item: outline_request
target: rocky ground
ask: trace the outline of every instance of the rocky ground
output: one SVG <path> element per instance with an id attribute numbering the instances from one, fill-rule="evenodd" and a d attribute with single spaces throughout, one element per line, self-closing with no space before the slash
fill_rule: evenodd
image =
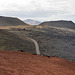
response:
<path id="1" fill-rule="evenodd" d="M 49 26 L 45 27 L 39 26 L 35 26 L 32 28 L 30 28 L 24 31 L 20 30 L 22 31 L 11 31 L 14 33 L 18 35 L 23 38 L 28 37 L 35 39 L 38 43 L 40 48 L 41 55 L 51 56 L 55 56 L 67 59 L 75 62 L 75 30 L 68 28 L 55 27 Z"/>

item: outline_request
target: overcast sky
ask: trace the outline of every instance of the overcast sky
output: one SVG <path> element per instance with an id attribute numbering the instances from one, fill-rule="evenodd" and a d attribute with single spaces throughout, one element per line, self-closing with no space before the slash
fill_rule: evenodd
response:
<path id="1" fill-rule="evenodd" d="M 4 16 L 17 17 L 23 20 L 26 19 L 32 19 L 40 21 L 44 21 L 59 20 L 71 20 L 75 22 L 75 0 L 1 0 L 0 3 L 0 16 Z"/>

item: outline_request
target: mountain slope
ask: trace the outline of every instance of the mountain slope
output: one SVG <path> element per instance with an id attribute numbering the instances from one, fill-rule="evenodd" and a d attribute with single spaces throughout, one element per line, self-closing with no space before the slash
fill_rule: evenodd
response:
<path id="1" fill-rule="evenodd" d="M 0 30 L 0 50 L 12 50 L 13 51 L 18 50 L 16 51 L 22 50 L 26 52 L 35 53 L 35 47 L 33 42 L 29 40 L 28 40 L 25 38 L 24 40 L 20 38 L 16 35 L 12 33 L 2 30 Z"/>
<path id="2" fill-rule="evenodd" d="M 72 61 L 67 61 L 67 60 L 55 57 L 50 57 L 50 58 L 38 55 L 34 55 L 27 53 L 23 52 L 9 51 L 0 51 L 0 74 L 3 75 L 74 75 L 75 73 L 75 63 L 71 62 Z"/>
<path id="3" fill-rule="evenodd" d="M 43 26 L 50 26 L 59 27 L 68 28 L 75 29 L 75 24 L 71 21 L 59 20 L 61 21 L 52 21 L 44 22 L 38 25 Z"/>
<path id="4" fill-rule="evenodd" d="M 22 21 L 21 20 L 17 18 L 7 17 L 0 16 L 0 26 L 11 26 L 24 25 L 28 25 Z"/>
<path id="5" fill-rule="evenodd" d="M 32 19 L 28 19 L 23 21 L 26 23 L 32 25 L 38 25 L 42 22 L 39 21 L 31 20 Z"/>
<path id="6" fill-rule="evenodd" d="M 70 28 L 66 28 L 65 26 L 65 28 L 52 26 L 34 26 L 34 27 L 29 30 L 31 31 L 18 31 L 20 32 L 16 31 L 14 31 L 12 32 L 22 37 L 27 37 L 25 36 L 35 39 L 37 41 L 40 49 L 41 55 L 53 56 L 57 56 L 68 60 L 75 61 L 75 30 Z"/>

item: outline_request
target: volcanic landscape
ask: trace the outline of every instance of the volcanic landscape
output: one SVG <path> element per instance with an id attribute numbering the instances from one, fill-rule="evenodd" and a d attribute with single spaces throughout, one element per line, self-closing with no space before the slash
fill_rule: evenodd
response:
<path id="1" fill-rule="evenodd" d="M 30 25 L 24 22 L 17 18 L 7 17 L 0 16 L 0 75 L 74 75 L 75 73 L 75 23 L 74 23 L 71 21 L 59 20 L 61 21 L 49 21 L 41 23 L 38 25 Z"/>

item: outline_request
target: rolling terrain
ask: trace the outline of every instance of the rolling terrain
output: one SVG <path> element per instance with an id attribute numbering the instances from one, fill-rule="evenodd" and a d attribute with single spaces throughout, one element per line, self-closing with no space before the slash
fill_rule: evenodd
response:
<path id="1" fill-rule="evenodd" d="M 17 18 L 7 17 L 0 16 L 0 26 L 13 26 L 24 25 L 28 25 L 22 21 L 21 20 Z"/>
<path id="2" fill-rule="evenodd" d="M 45 23 L 43 27 L 43 25 L 34 26 L 29 29 L 28 28 L 28 32 L 27 30 L 23 31 L 11 31 L 14 33 L 18 35 L 20 36 L 18 37 L 28 37 L 32 38 L 38 42 L 39 47 L 41 54 L 41 55 L 50 56 L 55 56 L 67 59 L 68 60 L 74 61 L 75 63 L 75 29 L 74 31 L 75 27 L 75 24 L 71 22 L 68 22 L 68 24 L 66 20 L 66 26 L 65 28 L 65 23 L 64 23 L 60 25 L 60 23 L 58 20 L 59 25 L 58 26 L 56 25 L 51 25 L 53 26 L 49 25 L 45 25 Z M 69 27 L 68 25 L 69 23 Z M 72 24 L 72 28 L 71 26 Z M 62 25 L 64 26 L 61 26 Z"/>
<path id="3" fill-rule="evenodd" d="M 16 35 L 5 30 L 0 30 L 0 50 L 7 50 L 11 51 L 9 50 L 14 51 L 18 51 L 22 50 L 22 51 L 31 53 L 35 53 L 35 46 L 33 42 L 32 41 L 25 38 L 25 39 L 20 38 Z"/>
<path id="4" fill-rule="evenodd" d="M 1 29 L 1 26 L 0 29 L 0 74 L 3 75 L 74 75 L 75 73 L 75 24 L 71 21 L 67 21 L 59 22 L 61 21 L 56 22 L 52 22 L 51 25 L 49 22 L 45 24 L 46 23 L 40 23 L 42 24 L 35 26 L 27 25 L 20 25 L 20 22 L 18 25 L 11 22 L 11 26 L 9 23 L 10 23 L 10 20 L 13 21 L 11 19 L 7 22 L 6 21 L 6 25 L 4 24 Z M 9 25 L 7 25 L 8 23 Z M 33 54 L 30 54 L 31 53 Z"/>
<path id="5" fill-rule="evenodd" d="M 19 19 L 18 18 L 6 17 L 0 16 L 0 50 L 5 50 L 18 51 L 22 51 L 32 53 L 36 53 L 35 49 L 35 45 L 34 42 L 26 38 L 23 39 L 12 33 L 8 32 L 8 31 L 13 29 L 16 30 L 14 29 L 20 30 L 20 28 L 23 29 L 25 27 L 31 27 L 31 26 L 25 23 Z"/>
<path id="6" fill-rule="evenodd" d="M 75 24 L 71 21 L 66 21 L 60 20 L 62 21 L 56 21 L 44 22 L 39 25 L 35 26 L 27 25 L 22 26 L 24 25 L 12 26 L 7 26 L 8 31 L 10 32 L 3 31 L 5 30 L 0 30 L 1 34 L 0 36 L 1 38 L 0 46 L 1 50 L 24 50 L 26 52 L 34 53 L 38 54 L 36 52 L 35 46 L 36 46 L 32 40 L 28 40 L 28 38 L 30 38 L 36 41 L 39 47 L 38 48 L 40 52 L 41 55 L 48 56 L 55 56 L 67 59 L 68 60 L 74 61 L 75 63 Z M 5 27 L 6 29 L 6 26 L 4 26 Z M 11 32 L 13 33 L 10 33 Z M 18 43 L 19 42 L 21 43 Z"/>
<path id="7" fill-rule="evenodd" d="M 57 27 L 68 28 L 75 29 L 75 25 L 72 21 L 60 20 L 58 21 L 50 21 L 44 22 L 38 25 L 43 26 L 50 26 Z"/>

